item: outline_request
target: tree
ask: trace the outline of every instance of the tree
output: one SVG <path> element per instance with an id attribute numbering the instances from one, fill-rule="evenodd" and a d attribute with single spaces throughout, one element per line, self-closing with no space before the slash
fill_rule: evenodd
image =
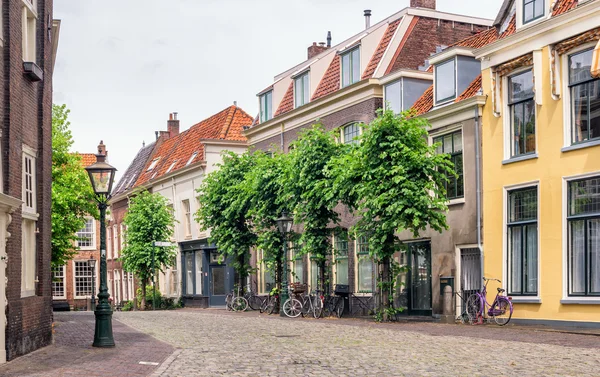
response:
<path id="1" fill-rule="evenodd" d="M 163 272 L 165 267 L 171 267 L 176 254 L 175 246 L 165 247 L 155 247 L 152 242 L 159 241 L 167 241 L 171 239 L 174 231 L 173 227 L 175 220 L 173 213 L 168 209 L 168 200 L 160 194 L 143 191 L 130 200 L 129 207 L 124 219 L 124 223 L 126 227 L 125 244 L 121 256 L 124 270 L 135 274 L 142 282 L 142 309 L 145 308 L 146 287 L 156 271 Z"/>
<path id="2" fill-rule="evenodd" d="M 85 226 L 87 215 L 98 219 L 98 210 L 92 187 L 87 174 L 81 162 L 81 157 L 69 151 L 73 143 L 72 135 L 69 128 L 70 124 L 68 120 L 69 111 L 65 105 L 53 105 L 52 112 L 52 193 L 51 216 L 52 236 L 51 240 L 52 250 L 52 266 L 62 266 L 77 254 L 76 244 L 77 238 L 76 233 Z"/>
<path id="3" fill-rule="evenodd" d="M 255 160 L 251 154 L 247 153 L 240 155 L 226 151 L 223 155 L 223 162 L 219 164 L 219 168 L 206 176 L 198 190 L 200 205 L 194 219 L 200 223 L 203 230 L 211 229 L 211 239 L 217 246 L 217 251 L 221 258 L 231 264 L 237 273 L 239 288 L 243 288 L 245 280 L 251 271 L 250 258 L 250 249 L 256 244 L 257 236 L 252 230 L 249 214 L 251 199 L 245 187 L 245 178 L 255 164 Z"/>
<path id="4" fill-rule="evenodd" d="M 343 201 L 351 205 L 358 217 L 356 228 L 357 234 L 368 238 L 370 255 L 382 268 L 382 277 L 378 284 L 382 292 L 380 312 L 385 320 L 394 311 L 391 304 L 393 299 L 392 292 L 396 276 L 393 270 L 393 255 L 400 250 L 402 245 L 397 235 L 400 231 L 409 230 L 416 238 L 420 232 L 428 227 L 439 232 L 447 228 L 446 220 L 447 202 L 444 184 L 448 180 L 447 176 L 455 174 L 448 155 L 436 154 L 435 146 L 428 146 L 426 129 L 429 125 L 426 119 L 411 117 L 410 113 L 406 112 L 396 116 L 393 111 L 380 111 L 377 118 L 364 128 L 360 143 L 355 146 L 347 153 L 333 159 L 327 168 L 327 174 L 332 178 L 334 189 Z"/>
<path id="5" fill-rule="evenodd" d="M 331 252 L 330 231 L 329 226 L 337 224 L 339 220 L 339 214 L 334 209 L 339 203 L 339 195 L 335 192 L 332 177 L 326 174 L 326 168 L 332 159 L 342 155 L 346 146 L 336 142 L 335 134 L 331 132 L 326 132 L 320 124 L 315 124 L 311 128 L 303 130 L 300 134 L 299 139 L 292 144 L 293 149 L 289 154 L 289 163 L 283 177 L 284 181 L 284 200 L 292 206 L 296 223 L 303 223 L 303 232 L 300 238 L 302 245 L 302 254 L 310 254 L 312 260 L 316 262 L 320 272 L 320 288 L 325 289 L 325 268 L 326 262 Z"/>

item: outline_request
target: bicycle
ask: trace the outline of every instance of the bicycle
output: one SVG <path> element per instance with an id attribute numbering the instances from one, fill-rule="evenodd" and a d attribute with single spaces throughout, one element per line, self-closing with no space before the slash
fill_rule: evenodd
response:
<path id="1" fill-rule="evenodd" d="M 489 304 L 486 298 L 487 292 L 487 286 L 490 281 L 496 281 L 500 283 L 502 282 L 497 279 L 490 279 L 483 277 L 484 286 L 481 292 L 473 293 L 467 300 L 467 313 L 469 317 L 469 322 L 477 324 L 482 324 L 485 317 L 484 309 L 487 309 L 487 316 L 493 318 L 497 325 L 504 326 L 510 321 L 513 313 L 513 306 L 510 298 L 502 294 L 505 290 L 501 288 L 497 288 L 497 294 L 492 304 Z"/>
<path id="2" fill-rule="evenodd" d="M 245 311 L 248 306 L 248 301 L 244 297 L 239 295 L 239 292 L 236 296 L 235 289 L 227 295 L 225 300 L 226 306 L 227 311 Z"/>
<path id="3" fill-rule="evenodd" d="M 462 304 L 461 306 L 462 312 L 457 316 L 456 320 L 460 321 L 461 325 L 462 324 L 472 323 L 468 312 L 465 297 L 458 292 L 454 292 L 455 297 L 455 301 L 456 300 L 460 299 Z M 463 290 L 463 294 L 465 293 Z"/>
<path id="4" fill-rule="evenodd" d="M 330 316 L 334 315 L 338 318 L 341 318 L 343 314 L 345 304 L 344 303 L 344 298 L 340 296 L 335 295 L 325 297 L 323 311 L 323 316 Z"/>
<path id="5" fill-rule="evenodd" d="M 273 288 L 269 294 L 264 300 L 260 308 L 260 312 L 263 313 L 273 314 L 274 312 L 278 311 L 279 305 L 279 291 L 277 288 Z"/>
<path id="6" fill-rule="evenodd" d="M 313 317 L 317 318 L 321 317 L 324 305 L 324 299 L 322 294 L 320 294 L 321 290 L 315 290 L 315 294 L 305 294 L 302 298 L 301 302 L 302 304 L 302 308 L 301 313 L 303 317 L 308 317 L 312 312 Z"/>
<path id="7" fill-rule="evenodd" d="M 249 287 L 244 295 L 244 297 L 248 303 L 248 307 L 253 310 L 260 310 L 265 300 L 263 297 L 259 296 Z"/>
<path id="8" fill-rule="evenodd" d="M 306 288 L 303 284 L 295 283 L 288 287 L 289 294 L 289 298 L 284 302 L 283 307 L 283 311 L 285 315 L 291 318 L 296 318 L 302 314 L 303 305 L 301 301 L 296 298 L 301 293 L 305 292 Z"/>

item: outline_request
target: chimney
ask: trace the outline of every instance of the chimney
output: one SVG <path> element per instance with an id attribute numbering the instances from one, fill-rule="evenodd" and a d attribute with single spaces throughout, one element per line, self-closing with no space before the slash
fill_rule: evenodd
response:
<path id="1" fill-rule="evenodd" d="M 314 41 L 312 45 L 308 47 L 308 59 L 310 59 L 315 56 L 328 49 L 329 48 L 324 45 L 324 43 L 320 43 L 318 46 L 316 42 L 315 43 Z"/>
<path id="2" fill-rule="evenodd" d="M 365 24 L 365 29 L 366 29 L 370 28 L 370 24 L 371 10 L 367 9 L 368 10 L 364 10 Z"/>
<path id="3" fill-rule="evenodd" d="M 178 119 L 177 118 L 177 112 L 172 112 L 174 113 L 169 114 L 169 119 L 167 123 L 167 128 L 168 136 L 171 137 L 177 136 L 179 133 L 180 123 Z"/>
<path id="4" fill-rule="evenodd" d="M 327 36 L 327 47 L 330 48 L 331 48 L 331 43 L 332 39 L 331 35 L 331 31 L 328 31 Z"/>
<path id="5" fill-rule="evenodd" d="M 424 8 L 436 10 L 436 0 L 410 0 L 410 7 L 415 8 Z"/>
<path id="6" fill-rule="evenodd" d="M 101 140 L 98 146 L 98 155 L 107 156 L 106 146 L 105 145 L 102 140 Z"/>

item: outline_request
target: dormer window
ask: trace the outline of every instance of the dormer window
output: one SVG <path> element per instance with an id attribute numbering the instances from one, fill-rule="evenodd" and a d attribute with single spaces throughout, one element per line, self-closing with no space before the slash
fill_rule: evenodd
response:
<path id="1" fill-rule="evenodd" d="M 435 106 L 443 105 L 454 100 L 467 89 L 470 85 L 481 73 L 480 62 L 473 57 L 472 49 L 452 49 L 441 53 L 439 58 L 450 55 L 451 58 L 439 62 L 434 62 L 435 70 L 434 93 L 435 91 Z"/>
<path id="2" fill-rule="evenodd" d="M 260 95 L 260 122 L 263 123 L 271 119 L 272 117 L 272 90 Z"/>
<path id="3" fill-rule="evenodd" d="M 309 93 L 310 89 L 309 82 L 309 71 L 298 76 L 294 78 L 294 97 L 295 109 L 306 104 L 309 102 Z"/>
<path id="4" fill-rule="evenodd" d="M 194 152 L 191 156 L 187 163 L 186 162 L 186 166 L 190 165 L 196 157 L 198 153 L 199 152 Z"/>
<path id="5" fill-rule="evenodd" d="M 530 22 L 540 18 L 544 16 L 545 0 L 523 0 L 523 24 L 526 24 Z"/>
<path id="6" fill-rule="evenodd" d="M 173 161 L 172 163 L 167 170 L 166 173 L 168 173 L 173 169 L 176 164 L 178 160 Z"/>
<path id="7" fill-rule="evenodd" d="M 435 66 L 435 92 L 436 104 L 447 102 L 456 98 L 456 62 L 455 57 L 446 61 Z"/>
<path id="8" fill-rule="evenodd" d="M 342 62 L 342 87 L 348 86 L 360 81 L 360 48 L 358 47 L 346 53 L 341 56 Z"/>
<path id="9" fill-rule="evenodd" d="M 400 79 L 384 85 L 384 99 L 386 109 L 391 109 L 396 115 L 411 108 L 419 97 L 424 93 L 431 84 L 431 80 L 409 77 L 401 77 Z"/>
<path id="10" fill-rule="evenodd" d="M 151 171 L 155 168 L 157 164 L 160 159 L 161 158 L 157 158 L 153 160 L 149 166 L 147 170 L 147 171 Z"/>

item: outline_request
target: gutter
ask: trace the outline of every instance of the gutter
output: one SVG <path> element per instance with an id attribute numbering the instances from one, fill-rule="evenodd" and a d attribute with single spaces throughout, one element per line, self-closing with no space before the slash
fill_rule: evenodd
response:
<path id="1" fill-rule="evenodd" d="M 484 256 L 482 244 L 482 236 L 481 232 L 482 216 L 481 179 L 481 170 L 480 147 L 481 143 L 479 129 L 480 126 L 479 121 L 479 104 L 474 107 L 475 112 L 474 116 L 475 126 L 475 156 L 476 178 L 476 195 L 477 229 L 477 244 L 480 254 L 481 273 L 484 277 Z"/>

